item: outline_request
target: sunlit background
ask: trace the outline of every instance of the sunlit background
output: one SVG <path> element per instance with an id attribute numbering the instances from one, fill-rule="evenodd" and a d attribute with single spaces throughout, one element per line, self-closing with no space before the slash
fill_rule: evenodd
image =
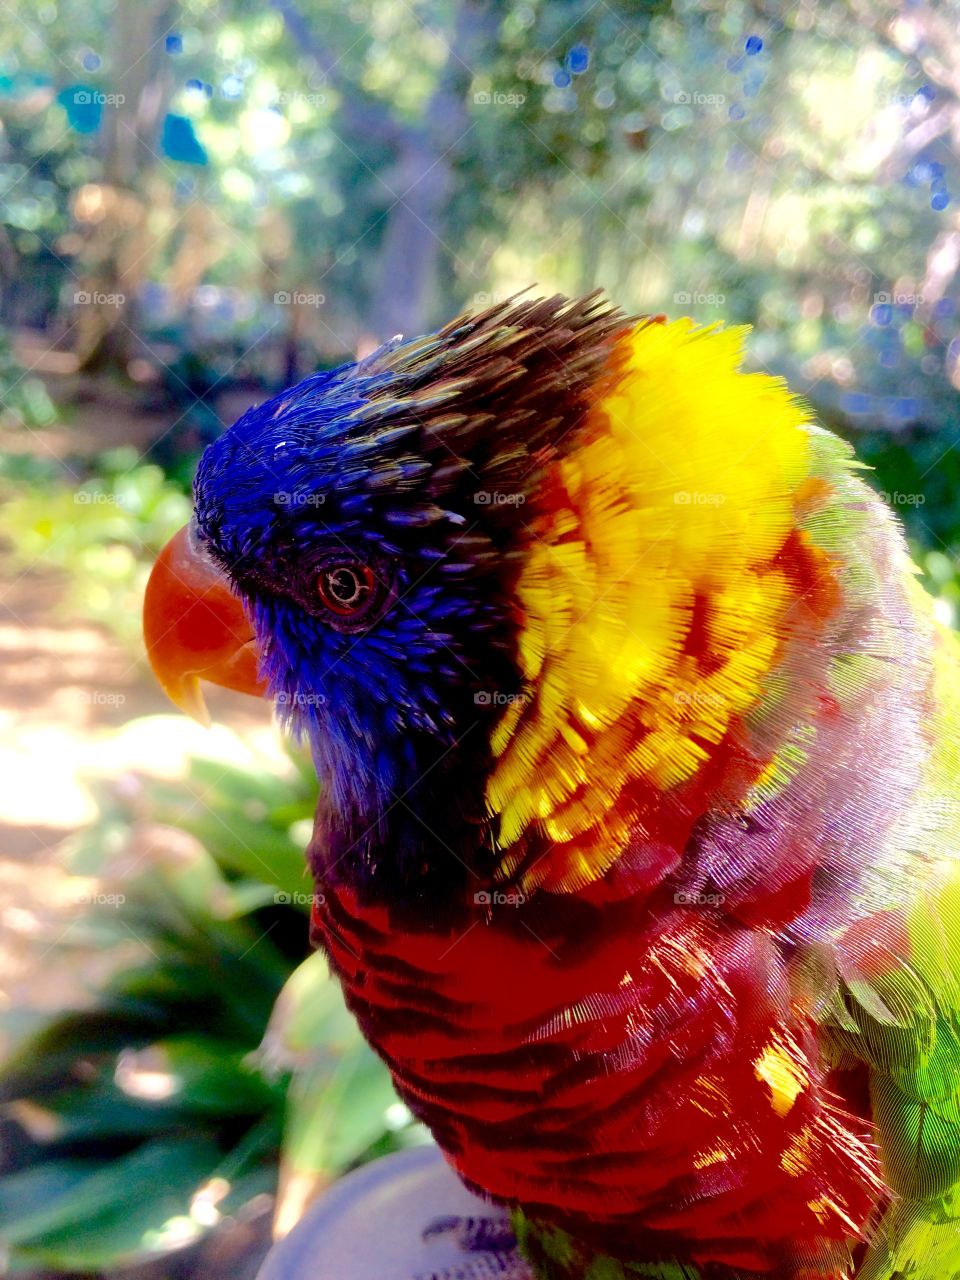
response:
<path id="1" fill-rule="evenodd" d="M 189 512 L 189 484 L 199 451 L 246 407 L 295 379 L 529 286 L 574 293 L 604 286 L 625 308 L 752 324 L 750 362 L 787 376 L 831 427 L 849 437 L 908 526 L 917 561 L 944 620 L 956 622 L 960 387 L 960 4 L 830 0 L 785 6 L 532 0 L 6 0 L 0 18 L 0 1273 L 35 1277 L 81 1272 L 139 1280 L 241 1280 L 254 1274 L 273 1230 L 286 1231 L 315 1192 L 352 1164 L 423 1138 L 354 1029 L 305 938 L 309 888 L 301 864 L 314 798 L 310 767 L 284 750 L 264 706 L 223 693 L 211 699 L 217 727 L 209 732 L 169 713 L 145 668 L 139 637 L 139 601 L 151 557 Z"/>

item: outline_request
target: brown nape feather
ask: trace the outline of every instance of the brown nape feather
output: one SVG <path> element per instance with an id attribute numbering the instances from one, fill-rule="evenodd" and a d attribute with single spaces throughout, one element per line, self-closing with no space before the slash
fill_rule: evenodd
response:
<path id="1" fill-rule="evenodd" d="M 534 492 L 544 466 L 559 452 L 571 447 L 589 404 L 605 383 L 616 341 L 636 323 L 597 292 L 573 301 L 558 295 L 547 299 L 512 298 L 485 311 L 456 318 L 437 333 L 396 346 L 391 342 L 363 362 L 358 371 L 366 377 L 385 374 L 384 386 L 352 420 L 358 424 L 368 420 L 379 437 L 415 423 L 419 429 L 408 440 L 411 455 L 430 462 L 431 472 L 422 490 L 422 524 L 429 524 L 446 509 L 463 509 L 456 499 L 475 509 L 480 528 L 456 541 L 464 559 L 476 565 L 485 552 L 503 556 L 517 532 L 516 506 Z M 405 503 L 404 524 L 416 523 L 416 513 Z"/>

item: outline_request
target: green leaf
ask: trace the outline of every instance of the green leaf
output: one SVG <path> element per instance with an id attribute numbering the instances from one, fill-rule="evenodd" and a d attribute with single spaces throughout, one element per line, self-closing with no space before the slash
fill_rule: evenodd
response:
<path id="1" fill-rule="evenodd" d="M 219 1159 L 217 1144 L 205 1139 L 184 1138 L 177 1140 L 164 1139 L 151 1142 L 103 1167 L 92 1168 L 90 1161 L 64 1161 L 0 1178 L 0 1237 L 7 1245 L 27 1249 L 51 1265 L 107 1265 L 143 1249 L 145 1233 L 160 1229 L 168 1218 L 188 1210 L 190 1197 Z M 118 1232 L 122 1220 L 128 1225 Z"/>
<path id="2" fill-rule="evenodd" d="M 359 1159 L 389 1128 L 387 1112 L 398 1100 L 387 1068 L 361 1039 L 343 1054 L 331 1076 L 328 1065 L 320 1064 L 296 1075 L 290 1086 L 284 1132 L 283 1157 L 295 1170 L 334 1175 L 341 1172 Z"/>
<path id="3" fill-rule="evenodd" d="M 315 952 L 300 964 L 286 982 L 273 1009 L 260 1052 L 268 1067 L 275 1070 L 303 1069 L 323 1061 L 332 1069 L 331 1055 L 350 1049 L 362 1040 L 355 1020 L 346 1008 L 339 985 L 331 977 L 326 959 L 321 952 Z"/>
<path id="4" fill-rule="evenodd" d="M 171 1105 L 187 1111 L 231 1115 L 258 1114 L 275 1102 L 276 1092 L 254 1065 L 245 1047 L 202 1035 L 184 1036 L 166 1039 L 122 1056 L 118 1065 L 117 1078 L 121 1091 L 127 1086 L 130 1096 L 144 1096 L 155 1106 Z"/>

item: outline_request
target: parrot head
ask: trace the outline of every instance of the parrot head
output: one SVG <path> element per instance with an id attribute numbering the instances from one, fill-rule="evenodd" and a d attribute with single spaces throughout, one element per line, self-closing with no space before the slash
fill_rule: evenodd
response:
<path id="1" fill-rule="evenodd" d="M 314 376 L 248 412 L 206 450 L 196 474 L 194 521 L 163 551 L 144 602 L 147 648 L 160 681 L 178 704 L 202 715 L 201 679 L 267 694 L 311 748 L 322 790 L 311 854 L 318 875 L 344 877 L 388 901 L 448 898 L 479 883 L 568 892 L 601 882 L 616 863 L 624 893 L 651 888 L 675 870 L 700 819 L 782 786 L 797 754 L 783 753 L 785 724 L 812 711 L 828 677 L 827 649 L 816 642 L 841 599 L 841 539 L 820 513 L 844 464 L 824 457 L 805 412 L 778 378 L 740 372 L 743 331 L 652 319 L 632 321 L 595 294 L 584 299 L 515 299 L 411 341 L 394 340 L 362 361 Z"/>
<path id="2" fill-rule="evenodd" d="M 145 602 L 146 647 L 161 683 L 178 706 L 203 719 L 201 679 L 272 697 L 282 719 L 310 745 L 324 796 L 317 822 L 326 826 L 326 856 L 376 884 L 389 849 L 391 893 L 420 885 L 427 869 L 447 880 L 461 880 L 490 847 L 483 783 L 490 771 L 490 726 L 506 705 L 523 696 L 524 680 L 516 657 L 519 616 L 515 588 L 530 530 L 524 514 L 552 456 L 580 423 L 624 321 L 620 313 L 593 296 L 575 303 L 562 299 L 512 302 L 454 322 L 435 335 L 405 343 L 397 338 L 360 362 L 317 374 L 248 412 L 204 452 L 195 479 L 195 520 L 166 547 L 153 571 Z"/>

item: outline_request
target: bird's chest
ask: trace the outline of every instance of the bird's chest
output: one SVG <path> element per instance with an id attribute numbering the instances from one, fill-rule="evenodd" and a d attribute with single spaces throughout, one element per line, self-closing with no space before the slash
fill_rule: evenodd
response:
<path id="1" fill-rule="evenodd" d="M 328 953 L 362 1030 L 390 1067 L 401 1095 L 431 1130 L 464 1180 L 503 1201 L 536 1206 L 557 1221 L 580 1219 L 644 1230 L 716 1233 L 749 1184 L 762 1187 L 765 1203 L 782 1184 L 778 1213 L 790 1213 L 796 1200 L 813 1228 L 822 1230 L 809 1207 L 823 1175 L 844 1202 L 846 1157 L 825 1129 L 816 1048 L 811 1032 L 793 1016 L 782 958 L 768 934 L 730 927 L 695 908 L 632 916 L 627 908 L 583 914 L 554 930 L 521 903 L 465 911 L 456 928 L 400 930 L 384 908 L 364 909 L 348 891 L 325 891 L 314 913 L 315 939 Z M 794 1146 L 805 1153 L 795 1169 L 787 1158 Z"/>
<path id="2" fill-rule="evenodd" d="M 630 1052 L 636 1059 L 647 1055 L 650 1036 L 636 998 L 631 973 L 637 962 L 637 937 L 613 928 L 602 938 L 593 922 L 580 928 L 576 947 L 541 917 L 514 901 L 470 903 L 457 921 L 438 928 L 406 928 L 382 908 L 363 908 L 354 895 L 345 890 L 325 891 L 314 912 L 315 941 L 327 951 L 365 1035 L 388 1063 L 404 1096 L 471 1179 L 483 1183 L 468 1167 L 480 1146 L 511 1136 L 513 1145 L 540 1145 L 562 1110 L 575 1105 L 586 1115 L 599 1111 L 603 1094 L 615 1092 L 616 1082 L 600 1061 Z M 575 1139 L 569 1125 L 565 1124 L 567 1144 Z"/>

